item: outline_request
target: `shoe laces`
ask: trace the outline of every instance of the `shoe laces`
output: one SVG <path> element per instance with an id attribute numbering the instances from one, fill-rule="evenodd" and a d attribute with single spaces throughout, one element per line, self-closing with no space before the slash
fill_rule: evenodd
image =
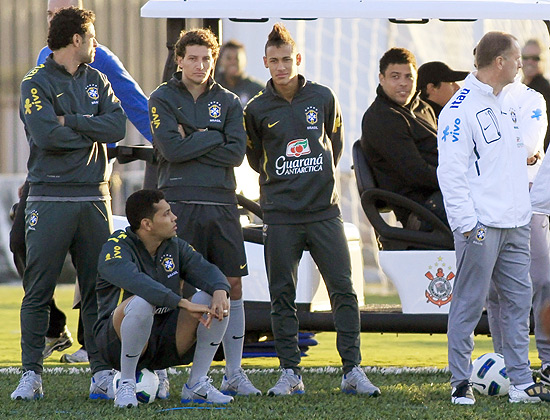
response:
<path id="1" fill-rule="evenodd" d="M 286 369 L 282 369 L 282 374 L 278 380 L 276 384 L 276 386 L 280 384 L 283 385 L 291 385 L 291 380 L 290 382 L 291 377 L 295 375 L 291 369 Z M 293 373 L 288 372 L 288 370 L 289 370 Z"/>
<path id="2" fill-rule="evenodd" d="M 125 381 L 123 382 L 122 382 L 119 388 L 116 393 L 117 399 L 134 398 L 135 396 L 136 389 L 136 385 L 134 382 L 130 381 Z"/>
<path id="3" fill-rule="evenodd" d="M 368 377 L 364 371 L 361 367 L 355 366 L 352 370 L 353 376 L 355 376 L 358 380 L 363 381 L 371 382 Z"/>
<path id="4" fill-rule="evenodd" d="M 19 383 L 18 388 L 30 387 L 34 389 L 34 385 L 38 382 L 36 378 L 36 374 L 32 371 L 26 371 L 22 376 Z"/>
<path id="5" fill-rule="evenodd" d="M 240 368 L 231 376 L 230 381 L 233 382 L 251 382 L 242 368 Z"/>

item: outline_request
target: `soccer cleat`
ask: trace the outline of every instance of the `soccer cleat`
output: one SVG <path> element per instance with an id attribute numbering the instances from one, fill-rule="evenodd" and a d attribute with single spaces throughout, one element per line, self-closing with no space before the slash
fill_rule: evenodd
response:
<path id="1" fill-rule="evenodd" d="M 542 401 L 546 402 L 550 402 L 550 391 L 541 383 L 535 383 L 524 390 L 519 390 L 515 385 L 510 385 L 509 394 L 509 402 L 513 403 L 517 403 L 521 402 L 526 403 L 537 403 Z"/>
<path id="2" fill-rule="evenodd" d="M 17 387 L 11 395 L 11 400 L 35 400 L 43 398 L 44 395 L 43 392 L 41 375 L 29 370 L 23 374 Z"/>
<path id="3" fill-rule="evenodd" d="M 193 387 L 189 387 L 187 383 L 182 387 L 181 400 L 182 403 L 197 403 L 226 404 L 233 401 L 232 397 L 223 394 L 212 385 L 212 379 L 204 375 Z"/>
<path id="4" fill-rule="evenodd" d="M 261 391 L 254 386 L 247 376 L 243 369 L 239 368 L 229 379 L 224 374 L 220 390 L 223 394 L 235 396 L 236 395 L 244 396 L 257 395 L 262 395 Z"/>
<path id="5" fill-rule="evenodd" d="M 464 405 L 471 405 L 475 404 L 475 399 L 471 383 L 468 381 L 463 381 L 455 388 L 453 386 L 451 396 L 451 401 L 453 404 Z"/>
<path id="6" fill-rule="evenodd" d="M 102 399 L 106 399 L 110 400 L 114 399 L 115 395 L 114 396 L 113 380 L 115 372 L 111 370 L 102 370 L 93 375 L 91 381 L 89 397 L 93 400 Z"/>
<path id="7" fill-rule="evenodd" d="M 343 375 L 341 385 L 341 391 L 345 393 L 352 394 L 364 394 L 375 397 L 381 395 L 380 389 L 372 384 L 363 370 L 360 366 L 355 366 L 351 371 Z"/>
<path id="8" fill-rule="evenodd" d="M 154 370 L 157 375 L 159 379 L 159 384 L 157 392 L 156 398 L 163 399 L 168 399 L 170 395 L 169 389 L 170 385 L 166 369 L 162 369 L 164 370 Z"/>
<path id="9" fill-rule="evenodd" d="M 138 402 L 136 394 L 136 385 L 135 381 L 131 380 L 126 380 L 121 382 L 115 396 L 114 403 L 115 407 L 124 408 L 130 408 L 138 406 Z"/>
<path id="10" fill-rule="evenodd" d="M 305 391 L 301 376 L 294 373 L 293 369 L 287 369 L 281 368 L 281 375 L 275 386 L 268 390 L 267 396 L 276 396 L 298 394 L 303 394 Z"/>
<path id="11" fill-rule="evenodd" d="M 46 337 L 46 342 L 45 347 L 43 353 L 43 358 L 45 359 L 51 356 L 54 351 L 62 351 L 72 346 L 73 340 L 70 332 L 65 325 L 64 331 L 57 337 Z"/>
<path id="12" fill-rule="evenodd" d="M 540 379 L 540 381 L 545 385 L 549 385 L 550 387 L 550 365 L 548 365 L 545 367 L 540 369 L 539 373 Z"/>
<path id="13" fill-rule="evenodd" d="M 82 348 L 71 354 L 63 354 L 60 359 L 60 362 L 65 363 L 87 363 L 88 361 L 88 354 L 86 350 Z"/>

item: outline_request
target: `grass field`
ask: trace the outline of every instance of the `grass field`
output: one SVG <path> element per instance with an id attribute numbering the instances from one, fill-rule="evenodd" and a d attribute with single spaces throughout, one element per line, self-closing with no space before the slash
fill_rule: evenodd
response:
<path id="1" fill-rule="evenodd" d="M 339 357 L 335 349 L 335 333 L 320 333 L 316 337 L 320 344 L 310 349 L 307 357 L 303 359 L 306 395 L 283 398 L 238 398 L 229 407 L 205 407 L 195 406 L 183 407 L 179 400 L 179 391 L 187 379 L 187 368 L 178 368 L 171 371 L 171 396 L 169 400 L 157 402 L 132 411 L 115 410 L 111 402 L 88 401 L 89 373 L 85 372 L 87 365 L 81 364 L 71 369 L 59 362 L 60 352 L 45 361 L 46 372 L 43 377 L 46 398 L 39 402 L 26 403 L 10 401 L 9 395 L 19 381 L 20 354 L 19 309 L 22 293 L 20 286 L 0 286 L 0 317 L 3 321 L 0 331 L 0 418 L 37 419 L 137 419 L 145 418 L 236 419 L 336 419 L 343 416 L 352 419 L 550 419 L 550 406 L 540 404 L 513 406 L 504 398 L 478 396 L 476 407 L 456 407 L 450 404 L 449 374 L 444 370 L 447 364 L 446 339 L 444 335 L 398 334 L 362 334 L 363 363 L 371 380 L 381 388 L 382 396 L 377 399 L 343 395 L 339 391 L 341 374 Z M 256 385 L 265 392 L 277 379 L 277 360 L 273 358 L 244 359 L 243 365 Z M 69 309 L 72 301 L 72 286 L 61 286 L 56 293 L 57 301 L 68 316 L 68 326 L 76 333 L 77 312 Z M 474 358 L 491 350 L 490 338 L 477 336 Z M 214 384 L 220 385 L 223 363 L 215 362 L 213 369 Z M 533 344 L 529 354 L 534 368 L 540 365 Z M 392 298 L 385 298 L 385 303 L 391 303 Z M 78 347 L 73 346 L 68 352 L 74 352 Z"/>

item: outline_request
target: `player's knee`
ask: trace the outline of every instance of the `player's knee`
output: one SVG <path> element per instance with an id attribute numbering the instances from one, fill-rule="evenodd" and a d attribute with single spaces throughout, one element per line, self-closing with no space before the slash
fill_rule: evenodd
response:
<path id="1" fill-rule="evenodd" d="M 154 314 L 155 306 L 151 304 L 144 299 L 138 296 L 134 296 L 128 303 L 124 309 L 124 317 L 131 317 L 135 319 L 140 319 L 146 322 L 153 318 Z"/>
<path id="2" fill-rule="evenodd" d="M 198 304 L 209 306 L 211 302 L 212 298 L 209 294 L 203 291 L 198 291 L 198 292 L 194 294 L 191 298 L 191 302 Z"/>

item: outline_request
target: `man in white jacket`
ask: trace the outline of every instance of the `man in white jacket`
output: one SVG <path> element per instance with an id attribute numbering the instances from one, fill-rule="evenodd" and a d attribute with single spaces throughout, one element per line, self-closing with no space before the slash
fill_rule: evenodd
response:
<path id="1" fill-rule="evenodd" d="M 540 378 L 544 384 L 550 385 L 550 337 L 544 331 L 540 321 L 540 315 L 543 308 L 550 296 L 550 235 L 548 214 L 533 209 L 530 227 L 530 253 L 531 259 L 529 271 L 532 283 L 533 291 L 532 307 L 534 316 L 536 346 L 541 363 Z M 542 164 L 544 155 L 544 141 L 547 129 L 546 101 L 541 94 L 522 83 L 518 76 L 515 82 L 505 87 L 503 93 L 511 96 L 519 105 L 519 119 L 523 142 L 527 151 L 527 163 L 529 186 L 533 182 Z M 501 308 L 500 299 L 494 284 L 492 282 L 487 303 L 488 320 L 495 352 L 502 353 L 503 344 L 500 312 Z"/>
<path id="2" fill-rule="evenodd" d="M 502 94 L 503 88 L 512 82 L 521 66 L 520 46 L 513 35 L 500 32 L 489 32 L 477 44 L 475 57 L 478 71 L 468 76 L 462 89 L 453 96 L 440 115 L 438 134 L 439 163 L 437 173 L 449 222 L 454 234 L 457 265 L 457 271 L 448 322 L 448 354 L 452 388 L 451 401 L 456 404 L 475 404 L 470 379 L 472 370 L 473 332 L 480 318 L 492 278 L 502 301 L 501 312 L 503 336 L 503 352 L 510 381 L 509 402 L 531 402 L 550 401 L 550 392 L 542 385 L 533 383 L 528 358 L 529 320 L 532 292 L 529 276 L 529 225 L 531 213 L 526 165 L 527 155 L 520 133 L 518 121 L 519 108 L 510 96 Z"/>

